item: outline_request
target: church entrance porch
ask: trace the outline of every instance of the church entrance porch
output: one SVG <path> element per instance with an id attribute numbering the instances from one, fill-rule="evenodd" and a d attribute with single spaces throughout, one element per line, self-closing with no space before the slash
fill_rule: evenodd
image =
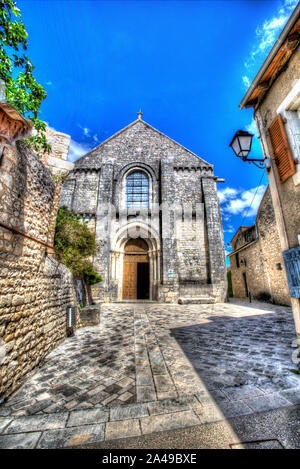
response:
<path id="1" fill-rule="evenodd" d="M 157 300 L 159 295 L 158 290 L 160 283 L 160 254 L 159 237 L 156 231 L 148 225 L 143 223 L 131 222 L 120 228 L 115 235 L 111 242 L 110 273 L 108 281 L 108 285 L 113 285 L 114 289 L 109 291 L 106 302 L 134 301 L 139 300 L 153 301 Z"/>
<path id="2" fill-rule="evenodd" d="M 142 299 L 149 299 L 149 266 L 148 245 L 141 237 L 136 239 L 129 239 L 125 247 L 123 274 L 123 299 L 129 300 Z"/>

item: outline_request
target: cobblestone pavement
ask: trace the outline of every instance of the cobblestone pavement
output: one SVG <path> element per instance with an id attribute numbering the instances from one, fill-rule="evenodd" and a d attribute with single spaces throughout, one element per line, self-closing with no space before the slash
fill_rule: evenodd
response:
<path id="1" fill-rule="evenodd" d="M 133 436 L 210 422 L 293 405 L 300 403 L 300 378 L 289 370 L 295 367 L 291 359 L 294 350 L 291 345 L 295 337 L 291 308 L 255 303 L 249 304 L 236 300 L 230 304 L 202 305 L 170 305 L 153 303 L 101 305 L 101 325 L 77 330 L 75 336 L 67 339 L 48 355 L 43 366 L 0 409 L 0 447 L 38 447 L 43 448 L 71 446 L 89 442 Z"/>

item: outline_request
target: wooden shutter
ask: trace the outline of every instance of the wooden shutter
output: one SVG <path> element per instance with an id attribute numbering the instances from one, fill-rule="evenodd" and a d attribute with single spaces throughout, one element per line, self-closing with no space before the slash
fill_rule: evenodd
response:
<path id="1" fill-rule="evenodd" d="M 289 144 L 284 125 L 282 118 L 279 113 L 268 129 L 271 143 L 274 155 L 276 165 L 277 165 L 280 183 L 284 182 L 296 172 L 295 165 Z"/>

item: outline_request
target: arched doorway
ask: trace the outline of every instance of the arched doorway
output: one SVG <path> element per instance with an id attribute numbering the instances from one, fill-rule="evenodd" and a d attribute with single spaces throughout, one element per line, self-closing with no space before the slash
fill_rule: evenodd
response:
<path id="1" fill-rule="evenodd" d="M 150 278 L 149 265 L 148 244 L 141 238 L 134 239 L 129 239 L 125 246 L 124 253 L 123 276 L 123 299 L 135 300 L 136 299 L 149 299 L 149 292 Z"/>

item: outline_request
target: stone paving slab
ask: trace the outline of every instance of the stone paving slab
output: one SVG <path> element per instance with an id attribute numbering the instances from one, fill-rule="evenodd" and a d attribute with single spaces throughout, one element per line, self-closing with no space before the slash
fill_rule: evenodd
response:
<path id="1" fill-rule="evenodd" d="M 247 404 L 253 411 L 257 412 L 261 412 L 287 406 L 291 403 L 286 399 L 281 396 L 277 393 L 278 394 L 274 393 L 271 395 L 262 396 L 256 397 L 251 397 L 247 398 Z"/>
<path id="2" fill-rule="evenodd" d="M 295 390 L 296 389 L 287 390 L 280 392 L 280 395 L 291 402 L 292 403 L 296 405 L 296 404 L 300 404 L 300 388 Z"/>
<path id="3" fill-rule="evenodd" d="M 67 427 L 69 427 L 99 423 L 107 422 L 109 418 L 109 412 L 105 410 L 97 408 L 90 409 L 76 410 L 71 412 L 67 423 Z"/>
<path id="4" fill-rule="evenodd" d="M 127 419 L 129 420 L 117 421 L 111 421 L 106 424 L 105 439 L 108 440 L 131 437 L 136 436 L 140 436 L 141 434 L 140 423 L 138 419 Z"/>
<path id="5" fill-rule="evenodd" d="M 134 405 L 115 407 L 111 408 L 110 413 L 110 421 L 124 420 L 129 419 L 134 419 L 144 417 L 149 415 L 147 404 L 143 403 L 144 404 L 132 404 Z"/>
<path id="6" fill-rule="evenodd" d="M 26 433 L 7 435 L 0 437 L 0 449 L 32 449 L 36 448 L 38 441 L 41 436 L 41 432 L 35 432 L 31 433 Z"/>
<path id="7" fill-rule="evenodd" d="M 95 425 L 87 425 L 70 428 L 62 429 L 64 430 L 47 431 L 42 434 L 41 438 L 38 443 L 37 448 L 40 449 L 55 449 L 62 448 L 84 444 L 102 441 L 104 440 L 105 428 L 105 424 L 99 424 Z M 0 439 L 0 445 L 1 443 L 1 437 Z"/>
<path id="8" fill-rule="evenodd" d="M 43 366 L 0 409 L 0 447 L 28 447 L 50 448 L 69 447 L 89 443 L 208 423 L 276 408 L 287 407 L 300 402 L 300 377 L 291 373 L 290 369 L 295 367 L 291 360 L 292 351 L 291 344 L 295 336 L 291 309 L 263 304 L 169 305 L 152 303 L 141 305 L 102 305 L 101 325 L 77 330 L 75 336 L 67 339 L 48 356 Z"/>
<path id="9" fill-rule="evenodd" d="M 242 401 L 238 401 L 230 402 L 224 400 L 219 403 L 218 402 L 218 407 L 226 419 L 229 419 L 234 417 L 248 415 L 252 413 L 253 413 L 252 409 L 249 404 L 249 403 L 248 399 L 246 402 Z"/>
<path id="10" fill-rule="evenodd" d="M 0 417 L 0 433 L 2 433 L 8 425 L 8 424 L 12 422 L 12 418 L 10 418 Z"/>
<path id="11" fill-rule="evenodd" d="M 194 407 L 194 410 L 199 420 L 202 424 L 210 423 L 224 420 L 225 417 L 222 411 L 219 406 L 212 405 L 208 405 L 206 406 L 202 406 Z"/>
<path id="12" fill-rule="evenodd" d="M 179 428 L 183 428 L 191 426 L 198 425 L 200 421 L 196 414 L 191 410 L 181 411 L 171 414 L 166 414 L 152 415 L 148 417 L 142 418 L 141 423 L 142 433 L 145 434 L 162 431 L 163 430 L 173 430 Z"/>
<path id="13" fill-rule="evenodd" d="M 64 428 L 66 424 L 68 417 L 67 413 L 60 414 L 56 413 L 57 414 L 40 415 L 20 417 L 13 420 L 6 428 L 3 433 L 6 434 L 19 433 L 29 431 L 27 432 L 48 430 Z"/>
<path id="14" fill-rule="evenodd" d="M 148 404 L 148 407 L 150 415 L 169 413 L 180 411 L 189 410 L 189 403 L 183 399 L 174 399 L 172 400 L 165 400 L 153 402 Z"/>

